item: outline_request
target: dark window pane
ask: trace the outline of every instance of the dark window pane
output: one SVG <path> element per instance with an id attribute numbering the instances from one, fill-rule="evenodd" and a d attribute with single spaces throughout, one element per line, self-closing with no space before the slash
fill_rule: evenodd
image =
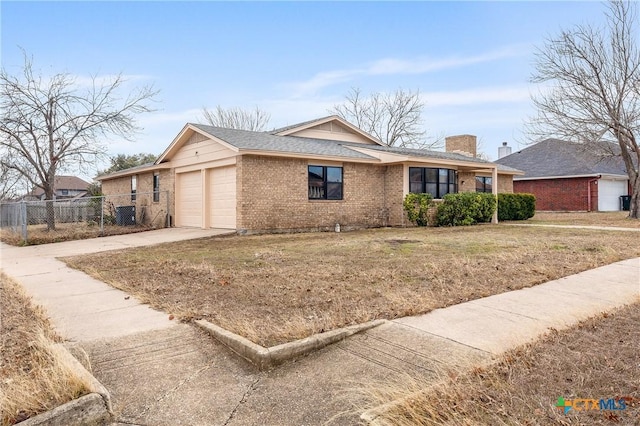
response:
<path id="1" fill-rule="evenodd" d="M 439 198 L 437 192 L 437 184 L 433 183 L 427 183 L 425 186 L 425 193 L 428 193 L 432 195 L 434 199 L 435 198 Z"/>
<path id="2" fill-rule="evenodd" d="M 450 186 L 446 183 L 440 183 L 439 186 L 439 193 L 440 197 L 438 198 L 442 198 L 442 196 L 448 193 L 448 186 Z"/>
<path id="3" fill-rule="evenodd" d="M 342 182 L 342 168 L 338 167 L 327 167 L 327 182 Z"/>
<path id="4" fill-rule="evenodd" d="M 448 180 L 450 184 L 455 184 L 456 182 L 456 171 L 454 170 L 449 170 L 449 180 Z"/>
<path id="5" fill-rule="evenodd" d="M 423 186 L 422 182 L 410 182 L 410 192 L 413 193 L 422 193 L 423 191 Z"/>
<path id="6" fill-rule="evenodd" d="M 422 180 L 422 169 L 420 168 L 410 168 L 409 171 L 409 178 L 410 182 L 421 182 Z"/>
<path id="7" fill-rule="evenodd" d="M 425 171 L 425 181 L 431 183 L 437 183 L 438 181 L 438 169 L 436 168 L 426 168 Z"/>
<path id="8" fill-rule="evenodd" d="M 324 180 L 324 172 L 323 167 L 317 166 L 309 166 L 308 169 L 309 175 L 309 179 L 315 179 Z"/>
<path id="9" fill-rule="evenodd" d="M 448 183 L 449 175 L 449 170 L 447 169 L 439 169 L 439 183 Z"/>
<path id="10" fill-rule="evenodd" d="M 342 184 L 340 183 L 328 183 L 327 186 L 327 199 L 336 200 L 341 200 L 342 198 Z"/>
<path id="11" fill-rule="evenodd" d="M 449 184 L 449 193 L 457 193 L 457 191 L 456 184 Z"/>

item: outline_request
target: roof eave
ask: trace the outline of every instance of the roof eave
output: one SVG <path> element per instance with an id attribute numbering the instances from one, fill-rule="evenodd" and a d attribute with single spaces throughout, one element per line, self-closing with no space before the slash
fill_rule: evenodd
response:
<path id="1" fill-rule="evenodd" d="M 584 178 L 598 178 L 602 177 L 621 178 L 628 179 L 628 175 L 621 175 L 605 173 L 592 173 L 590 174 L 568 175 L 546 176 L 527 176 L 519 178 L 514 178 L 514 180 L 522 181 L 527 180 L 542 180 L 561 179 Z"/>

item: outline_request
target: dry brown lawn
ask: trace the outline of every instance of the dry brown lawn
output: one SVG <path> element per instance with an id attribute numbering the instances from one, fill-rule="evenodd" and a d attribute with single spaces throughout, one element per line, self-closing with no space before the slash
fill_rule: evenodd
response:
<path id="1" fill-rule="evenodd" d="M 41 308 L 34 306 L 19 286 L 4 275 L 0 274 L 0 336 L 1 341 L 0 362 L 0 425 L 11 425 L 37 414 L 51 409 L 87 393 L 88 385 L 74 376 L 72 371 L 65 365 L 60 363 L 52 346 L 59 338 L 53 331 L 49 322 Z"/>
<path id="2" fill-rule="evenodd" d="M 630 219 L 627 212 L 621 211 L 619 212 L 591 212 L 587 213 L 583 212 L 536 212 L 534 217 L 522 223 L 531 224 L 546 224 L 567 225 L 590 226 L 624 227 L 629 228 L 636 228 L 640 229 L 640 220 L 636 219 Z"/>
<path id="3" fill-rule="evenodd" d="M 55 231 L 48 231 L 46 225 L 29 225 L 27 232 L 27 240 L 25 243 L 21 232 L 14 232 L 7 228 L 0 229 L 0 241 L 15 246 L 46 244 L 67 241 L 94 238 L 103 236 L 118 235 L 147 231 L 151 229 L 144 226 L 127 226 L 105 225 L 102 233 L 99 225 L 84 223 L 57 223 Z"/>
<path id="4" fill-rule="evenodd" d="M 211 238 L 63 259 L 70 265 L 138 297 L 144 302 L 184 320 L 204 318 L 264 346 L 270 346 L 343 326 L 380 318 L 393 318 L 425 313 L 431 310 L 498 293 L 530 286 L 631 257 L 640 256 L 638 234 L 615 232 L 485 225 L 473 227 L 445 228 L 381 229 L 344 233 L 319 233 Z"/>
<path id="5" fill-rule="evenodd" d="M 415 378 L 398 379 L 394 383 L 370 384 L 362 392 L 372 407 L 388 404 L 380 419 L 398 426 L 423 425 L 640 425 L 640 353 L 638 343 L 640 339 L 640 304 L 634 304 L 611 313 L 587 320 L 568 330 L 552 332 L 539 341 L 507 352 L 498 362 L 486 368 L 479 368 L 467 374 L 451 374 L 444 382 L 434 386 Z M 556 407 L 559 397 L 569 400 L 579 399 L 624 399 L 626 408 L 618 411 L 583 411 L 571 410 L 566 414 Z M 615 407 L 622 408 L 617 401 Z"/>

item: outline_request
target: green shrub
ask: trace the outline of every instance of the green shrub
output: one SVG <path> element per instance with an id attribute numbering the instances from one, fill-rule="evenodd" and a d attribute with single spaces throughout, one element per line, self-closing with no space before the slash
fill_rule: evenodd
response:
<path id="1" fill-rule="evenodd" d="M 492 194 L 468 192 L 462 193 L 448 194 L 443 197 L 443 201 L 438 208 L 436 218 L 437 226 L 449 226 L 472 225 L 476 223 L 486 222 L 490 222 L 495 211 L 496 207 L 496 197 Z"/>
<path id="2" fill-rule="evenodd" d="M 407 212 L 408 217 L 411 222 L 419 226 L 428 226 L 428 209 L 432 200 L 431 194 L 425 193 L 410 193 L 405 196 L 403 203 L 404 210 Z"/>
<path id="3" fill-rule="evenodd" d="M 502 193 L 498 195 L 498 218 L 500 221 L 515 220 L 525 220 L 534 216 L 535 212 L 535 204 L 536 200 L 534 194 L 522 193 L 518 193 L 514 194 L 510 193 Z"/>

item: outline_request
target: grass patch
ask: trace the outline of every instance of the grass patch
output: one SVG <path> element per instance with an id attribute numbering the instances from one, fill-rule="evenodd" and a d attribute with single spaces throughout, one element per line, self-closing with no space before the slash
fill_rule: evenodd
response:
<path id="1" fill-rule="evenodd" d="M 640 220 L 628 218 L 628 212 L 622 211 L 617 212 L 591 212 L 587 213 L 583 212 L 538 212 L 531 218 L 524 222 L 514 222 L 516 223 L 539 224 L 571 225 L 578 226 L 600 226 L 615 227 L 636 228 L 640 229 Z"/>
<path id="2" fill-rule="evenodd" d="M 95 254 L 63 259 L 69 265 L 136 296 L 144 302 L 184 320 L 203 318 L 264 346 L 270 346 L 344 326 L 383 318 L 387 319 L 425 313 L 435 309 L 503 292 L 531 286 L 599 266 L 640 255 L 637 235 L 610 232 L 485 225 L 476 227 L 448 228 L 379 229 L 345 233 L 322 233 L 210 238 Z"/>
<path id="3" fill-rule="evenodd" d="M 59 361 L 53 348 L 54 343 L 61 339 L 53 332 L 48 320 L 41 308 L 34 306 L 18 285 L 3 274 L 0 274 L 0 331 L 2 348 L 0 358 L 0 426 L 10 425 L 51 409 L 88 393 L 88 385 L 77 378 L 67 366 Z"/>
<path id="4" fill-rule="evenodd" d="M 388 404 L 380 419 L 394 425 L 543 425 L 556 424 L 561 425 L 608 424 L 640 425 L 640 374 L 638 348 L 640 337 L 640 304 L 636 304 L 584 321 L 568 330 L 552 332 L 538 342 L 522 346 L 506 353 L 494 364 L 486 368 L 478 368 L 467 374 L 452 374 L 442 382 L 434 385 L 415 379 L 398 380 L 394 383 L 370 384 L 361 392 L 371 408 Z M 593 399 L 625 398 L 627 409 L 619 411 L 581 411 L 571 410 L 566 414 L 555 406 L 559 397 L 569 400 L 578 398 Z"/>
<path id="5" fill-rule="evenodd" d="M 47 225 L 29 225 L 27 232 L 27 241 L 25 242 L 21 232 L 15 232 L 8 228 L 4 228 L 0 229 L 0 241 L 15 246 L 36 245 L 101 237 L 102 236 L 120 235 L 146 231 L 153 229 L 142 225 L 130 226 L 105 225 L 102 233 L 99 225 L 83 222 L 81 223 L 60 223 L 56 224 L 56 230 L 52 231 L 47 230 Z"/>

